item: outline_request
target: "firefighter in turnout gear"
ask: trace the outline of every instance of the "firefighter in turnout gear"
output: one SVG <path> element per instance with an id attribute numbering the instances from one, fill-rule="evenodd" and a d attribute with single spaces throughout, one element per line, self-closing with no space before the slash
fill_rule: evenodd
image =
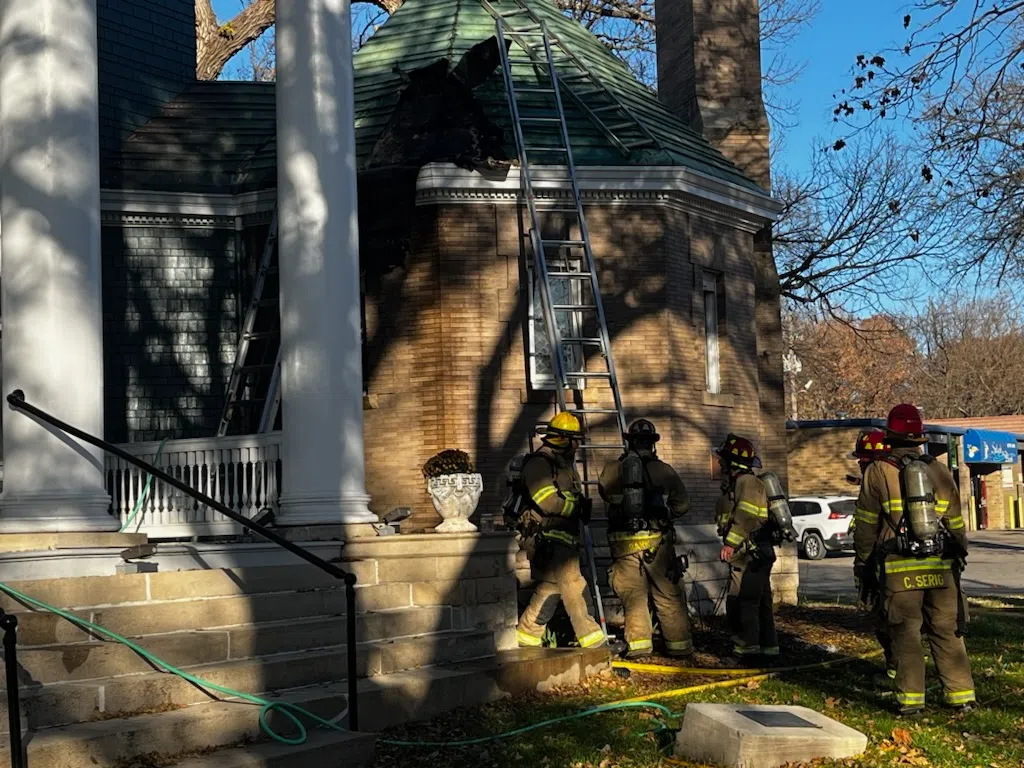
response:
<path id="1" fill-rule="evenodd" d="M 866 469 L 857 504 L 855 535 L 856 554 L 855 577 L 863 580 L 872 556 L 876 557 L 896 670 L 895 681 L 900 712 L 907 715 L 919 713 L 925 705 L 925 665 L 920 636 L 924 627 L 945 693 L 946 702 L 956 708 L 965 708 L 975 702 L 975 691 L 963 635 L 966 613 L 959 586 L 959 578 L 966 555 L 967 542 L 957 486 L 949 470 L 931 457 L 922 454 L 920 447 L 926 441 L 921 416 L 915 406 L 905 404 L 894 407 L 888 416 L 886 433 L 893 450 L 886 458 L 873 461 Z"/>
<path id="2" fill-rule="evenodd" d="M 670 466 L 657 458 L 655 446 L 660 438 L 653 423 L 641 418 L 632 424 L 625 435 L 627 450 L 619 459 L 606 465 L 599 479 L 599 492 L 608 506 L 608 538 L 613 562 L 609 572 L 610 584 L 624 605 L 627 658 L 637 658 L 651 654 L 653 629 L 648 601 L 652 599 L 659 618 L 667 655 L 681 658 L 692 654 L 693 648 L 685 594 L 681 586 L 682 566 L 674 551 L 674 521 L 687 513 L 689 506 L 688 496 L 682 480 Z"/>
<path id="3" fill-rule="evenodd" d="M 574 465 L 575 453 L 583 436 L 579 420 L 571 413 L 559 413 L 548 424 L 542 434 L 543 447 L 526 457 L 522 467 L 523 512 L 519 523 L 521 536 L 527 540 L 527 552 L 532 551 L 531 564 L 536 586 L 530 602 L 520 617 L 517 629 L 519 645 L 534 647 L 541 646 L 546 624 L 552 619 L 560 601 L 564 604 L 581 648 L 596 647 L 606 643 L 606 636 L 589 612 L 587 598 L 588 586 L 581 573 L 578 536 L 580 522 L 589 520 L 590 500 L 583 495 L 582 483 Z"/>
<path id="4" fill-rule="evenodd" d="M 896 675 L 895 662 L 892 652 L 890 635 L 884 609 L 884 601 L 881 584 L 878 576 L 877 559 L 873 553 L 856 584 L 859 607 L 870 615 L 875 629 L 875 633 L 884 653 L 887 679 L 894 680 Z M 857 460 L 862 481 L 869 465 L 874 461 L 885 459 L 892 450 L 885 432 L 879 429 L 862 432 L 850 457 Z"/>
<path id="5" fill-rule="evenodd" d="M 775 556 L 772 527 L 769 523 L 768 495 L 763 481 L 755 475 L 753 470 L 762 466 L 752 443 L 745 438 L 730 434 L 716 451 L 723 474 L 722 494 L 716 505 L 716 521 L 724 543 L 720 557 L 730 568 L 730 580 L 726 602 L 726 611 L 737 663 L 748 663 L 755 656 L 778 657 L 779 649 L 773 614 L 773 601 L 770 578 Z"/>

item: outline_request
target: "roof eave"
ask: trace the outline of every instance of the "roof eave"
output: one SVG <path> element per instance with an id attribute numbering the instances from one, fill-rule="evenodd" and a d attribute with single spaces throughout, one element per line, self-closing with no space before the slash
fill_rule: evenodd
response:
<path id="1" fill-rule="evenodd" d="M 633 199 L 637 202 L 663 196 L 684 196 L 700 200 L 728 210 L 743 228 L 755 231 L 779 218 L 784 205 L 761 191 L 726 181 L 689 169 L 676 166 L 586 166 L 577 168 L 577 179 L 583 196 Z M 518 198 L 520 187 L 519 168 L 493 172 L 470 171 L 445 163 L 432 163 L 421 168 L 417 180 L 417 197 L 422 203 L 438 202 L 447 198 L 464 202 L 470 199 L 498 201 L 503 199 L 513 201 Z M 541 193 L 567 189 L 564 166 L 544 166 L 531 168 L 531 178 L 534 189 Z"/>

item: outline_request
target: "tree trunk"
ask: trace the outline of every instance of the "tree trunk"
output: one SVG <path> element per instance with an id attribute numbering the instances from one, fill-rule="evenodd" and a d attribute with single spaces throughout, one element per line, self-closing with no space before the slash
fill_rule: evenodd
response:
<path id="1" fill-rule="evenodd" d="M 195 0 L 197 54 L 196 75 L 199 80 L 216 80 L 228 61 L 247 45 L 257 39 L 275 23 L 275 0 L 254 0 L 231 20 L 222 25 L 218 23 L 211 0 Z"/>

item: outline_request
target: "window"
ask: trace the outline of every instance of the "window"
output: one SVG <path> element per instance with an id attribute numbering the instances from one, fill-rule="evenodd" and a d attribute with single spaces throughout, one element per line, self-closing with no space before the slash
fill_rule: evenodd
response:
<path id="1" fill-rule="evenodd" d="M 856 501 L 851 499 L 850 500 L 846 500 L 830 502 L 828 505 L 831 512 L 844 516 L 854 516 L 856 509 Z"/>
<path id="2" fill-rule="evenodd" d="M 816 502 L 796 501 L 790 503 L 792 517 L 807 516 L 817 514 L 820 512 L 820 508 Z"/>
<path id="3" fill-rule="evenodd" d="M 530 384 L 535 389 L 555 389 L 555 381 L 551 353 L 551 343 L 543 313 L 540 282 L 536 277 L 535 267 L 531 264 L 528 268 L 528 277 L 531 289 L 528 304 L 528 333 L 530 368 Z M 554 278 L 549 281 L 552 303 L 556 305 L 579 304 L 583 304 L 581 281 Z M 562 339 L 581 336 L 582 320 L 579 312 L 555 312 Z M 563 360 L 566 373 L 582 370 L 581 347 L 573 345 L 563 347 Z M 569 270 L 578 271 L 581 267 L 580 262 L 570 262 Z M 582 388 L 582 380 L 576 380 L 575 388 Z"/>
<path id="4" fill-rule="evenodd" d="M 722 390 L 720 364 L 720 337 L 724 324 L 724 287 L 721 275 L 710 272 L 703 272 L 703 294 L 705 345 L 706 391 L 712 394 L 720 394 Z"/>

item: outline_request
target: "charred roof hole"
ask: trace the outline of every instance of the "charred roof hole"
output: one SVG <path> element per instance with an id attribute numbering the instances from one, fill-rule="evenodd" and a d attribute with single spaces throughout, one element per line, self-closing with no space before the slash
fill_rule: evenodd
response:
<path id="1" fill-rule="evenodd" d="M 370 154 L 366 167 L 411 166 L 418 168 L 430 163 L 449 162 L 468 170 L 508 167 L 503 130 L 489 119 L 472 91 L 488 80 L 500 66 L 501 60 L 496 37 L 492 37 L 473 46 L 451 70 L 447 57 L 408 73 L 395 68 L 404 85 L 393 113 Z"/>

